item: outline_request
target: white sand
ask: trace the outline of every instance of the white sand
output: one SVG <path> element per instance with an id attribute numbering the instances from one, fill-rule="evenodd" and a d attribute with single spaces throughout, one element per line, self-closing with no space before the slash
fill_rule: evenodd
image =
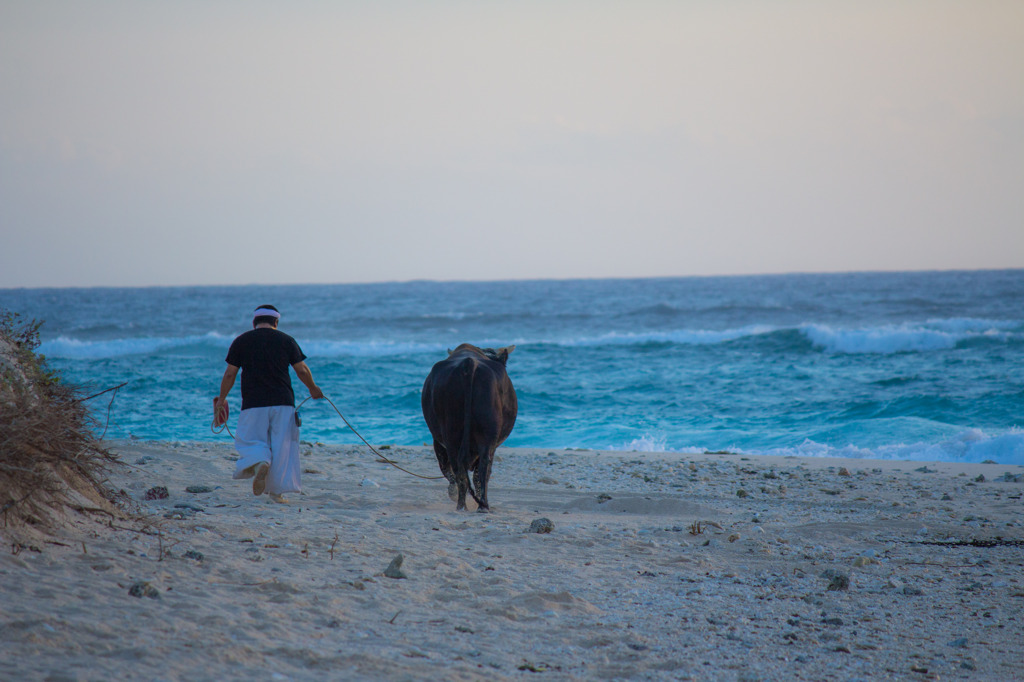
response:
<path id="1" fill-rule="evenodd" d="M 139 523 L 75 514 L 64 534 L 28 547 L 12 546 L 6 529 L 0 563 L 0 679 L 305 679 L 691 679 L 760 680 L 938 679 L 1009 680 L 1024 675 L 1020 655 L 1024 621 L 1024 546 L 947 546 L 922 543 L 979 539 L 1024 540 L 1021 518 L 1023 482 L 996 479 L 1023 467 L 844 460 L 501 449 L 490 487 L 491 514 L 456 512 L 442 481 L 420 481 L 379 462 L 362 446 L 303 446 L 306 495 L 292 495 L 289 506 L 254 497 L 247 482 L 231 480 L 233 453 L 228 445 L 135 442 L 111 444 L 131 467 L 115 473 L 111 484 L 126 491 L 151 522 L 149 535 Z M 414 471 L 436 476 L 437 466 L 428 448 L 392 448 L 384 452 Z M 385 578 L 382 571 L 401 552 L 406 579 Z M 526 532 L 539 516 L 555 524 L 550 535 Z M 133 597 L 128 590 L 143 580 L 159 598 Z M 145 490 L 166 485 L 170 498 L 144 502 Z M 187 493 L 192 485 L 210 486 L 212 493 Z M 202 508 L 193 515 L 177 503 Z"/>

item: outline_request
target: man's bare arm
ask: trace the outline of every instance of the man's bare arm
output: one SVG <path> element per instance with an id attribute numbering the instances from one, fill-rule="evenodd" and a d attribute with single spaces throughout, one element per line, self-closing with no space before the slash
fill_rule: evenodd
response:
<path id="1" fill-rule="evenodd" d="M 314 381 L 311 371 L 303 360 L 292 365 L 297 376 L 300 380 L 308 389 L 312 398 L 316 399 L 320 399 L 324 398 L 324 394 Z"/>
<path id="2" fill-rule="evenodd" d="M 239 370 L 239 367 L 228 364 L 221 381 L 220 392 L 215 410 L 215 415 L 226 399 L 232 388 Z"/>

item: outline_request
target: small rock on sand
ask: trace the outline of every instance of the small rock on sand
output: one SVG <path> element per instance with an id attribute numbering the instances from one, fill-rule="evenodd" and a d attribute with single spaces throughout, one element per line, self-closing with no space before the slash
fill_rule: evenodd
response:
<path id="1" fill-rule="evenodd" d="M 849 590 L 850 584 L 850 578 L 848 574 L 832 569 L 827 569 L 820 576 L 830 581 L 826 590 L 833 591 L 844 591 Z"/>
<path id="2" fill-rule="evenodd" d="M 384 576 L 395 579 L 404 579 L 408 577 L 401 569 L 401 567 L 404 561 L 404 556 L 401 554 L 397 554 L 384 571 Z"/>
<path id="3" fill-rule="evenodd" d="M 144 581 L 137 581 L 129 589 L 129 593 L 131 596 L 139 598 L 144 597 L 155 599 L 160 599 L 160 592 L 148 582 Z"/>
<path id="4" fill-rule="evenodd" d="M 168 489 L 164 486 L 154 486 L 147 490 L 143 498 L 148 501 L 150 500 L 167 499 L 169 495 Z"/>
<path id="5" fill-rule="evenodd" d="M 542 534 L 552 533 L 554 525 L 550 519 L 542 517 L 534 520 L 530 526 L 528 532 Z"/>

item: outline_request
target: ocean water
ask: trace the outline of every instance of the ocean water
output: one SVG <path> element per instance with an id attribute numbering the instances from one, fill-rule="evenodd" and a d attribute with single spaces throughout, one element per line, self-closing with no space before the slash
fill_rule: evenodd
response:
<path id="1" fill-rule="evenodd" d="M 462 341 L 492 347 L 516 344 L 507 368 L 519 395 L 519 418 L 507 446 L 690 452 L 728 450 L 761 454 L 953 461 L 985 461 L 1024 465 L 1024 270 L 998 271 L 462 283 L 442 282 L 336 285 L 0 290 L 0 307 L 44 321 L 40 351 L 68 380 L 98 391 L 128 381 L 111 402 L 109 393 L 90 402 L 108 438 L 160 440 L 222 440 L 210 427 L 211 408 L 232 337 L 250 328 L 251 309 L 270 302 L 284 313 L 280 328 L 297 338 L 321 387 L 368 442 L 416 446 L 431 441 L 418 405 L 422 383 L 432 365 Z M 310 401 L 303 406 L 302 439 L 337 444 L 359 442 L 326 403 Z M 231 398 L 233 427 L 240 401 L 237 383 Z M 306 395 L 303 385 L 293 380 L 299 400 Z"/>

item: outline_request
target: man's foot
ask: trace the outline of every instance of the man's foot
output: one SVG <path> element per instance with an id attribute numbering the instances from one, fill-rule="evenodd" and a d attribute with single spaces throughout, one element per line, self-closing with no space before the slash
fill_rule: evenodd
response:
<path id="1" fill-rule="evenodd" d="M 266 463 L 261 463 L 257 466 L 254 478 L 252 490 L 254 495 L 258 496 L 264 494 L 266 487 L 266 482 L 269 472 L 270 466 Z"/>
<path id="2" fill-rule="evenodd" d="M 288 504 L 289 502 L 283 495 L 274 493 L 269 493 L 269 496 L 272 501 L 279 504 Z"/>

